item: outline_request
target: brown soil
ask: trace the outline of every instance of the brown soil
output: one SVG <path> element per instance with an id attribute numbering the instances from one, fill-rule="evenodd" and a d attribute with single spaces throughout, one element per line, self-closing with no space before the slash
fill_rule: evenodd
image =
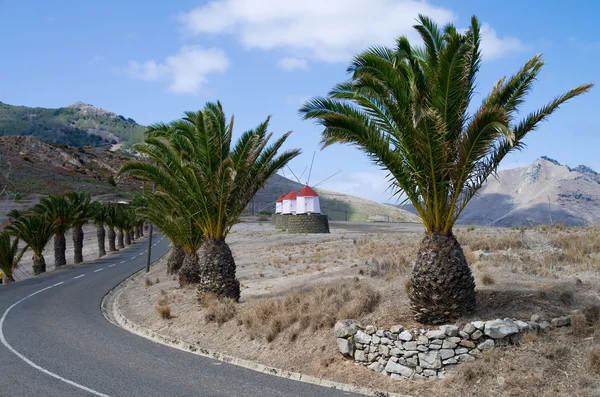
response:
<path id="1" fill-rule="evenodd" d="M 330 235 L 290 235 L 276 230 L 268 224 L 244 223 L 237 225 L 228 240 L 238 266 L 238 277 L 243 286 L 241 304 L 219 303 L 207 298 L 199 305 L 195 288 L 180 288 L 174 276 L 166 276 L 166 259 L 154 266 L 147 278 L 157 283 L 149 286 L 141 276 L 124 291 L 119 302 L 124 314 L 133 321 L 152 330 L 218 352 L 289 370 L 343 382 L 412 395 L 427 396 L 533 395 L 540 396 L 596 396 L 600 388 L 600 375 L 595 371 L 600 327 L 594 332 L 594 315 L 579 336 L 574 336 L 570 329 L 560 329 L 543 336 L 525 338 L 521 346 L 498 349 L 472 364 L 462 364 L 444 380 L 425 382 L 392 380 L 342 358 L 337 351 L 331 325 L 342 316 L 352 313 L 363 323 L 386 327 L 399 323 L 406 327 L 421 326 L 412 320 L 404 287 L 422 235 L 418 227 L 390 230 L 379 224 L 333 227 Z M 598 231 L 594 229 L 532 229 L 526 230 L 482 229 L 457 231 L 478 285 L 478 306 L 476 312 L 466 320 L 511 317 L 527 320 L 534 312 L 551 317 L 600 304 L 600 281 L 597 270 L 600 260 L 595 250 L 598 245 Z M 155 308 L 169 305 L 170 319 L 162 319 Z M 341 299 L 347 299 L 347 305 L 332 311 Z M 369 300 L 369 305 L 355 305 L 360 300 Z M 578 249 L 568 249 L 577 243 Z"/>

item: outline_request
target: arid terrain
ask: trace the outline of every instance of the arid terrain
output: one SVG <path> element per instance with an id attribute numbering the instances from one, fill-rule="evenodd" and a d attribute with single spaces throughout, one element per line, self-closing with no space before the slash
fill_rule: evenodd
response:
<path id="1" fill-rule="evenodd" d="M 596 228 L 539 227 L 534 229 L 466 228 L 455 231 L 472 267 L 478 288 L 478 307 L 473 315 L 461 320 L 505 318 L 528 319 L 533 313 L 548 318 L 582 310 L 586 320 L 576 326 L 558 329 L 539 336 L 530 333 L 519 345 L 493 350 L 475 362 L 462 364 L 443 380 L 425 382 L 392 380 L 343 358 L 337 351 L 332 329 L 336 320 L 350 318 L 360 320 L 363 325 L 421 327 L 411 317 L 405 287 L 422 235 L 419 225 L 386 224 L 332 223 L 332 234 L 314 235 L 292 235 L 277 230 L 268 223 L 249 222 L 236 225 L 228 240 L 234 255 L 242 288 L 240 304 L 204 296 L 199 303 L 195 288 L 180 288 L 175 276 L 167 276 L 165 259 L 156 264 L 148 275 L 140 275 L 121 295 L 119 304 L 125 315 L 136 323 L 168 336 L 214 351 L 309 375 L 417 396 L 471 396 L 494 395 L 519 396 L 596 396 L 600 389 L 600 278 L 597 271 L 600 264 L 600 239 Z M 170 314 L 162 318 L 156 309 L 159 305 L 170 309 Z"/>

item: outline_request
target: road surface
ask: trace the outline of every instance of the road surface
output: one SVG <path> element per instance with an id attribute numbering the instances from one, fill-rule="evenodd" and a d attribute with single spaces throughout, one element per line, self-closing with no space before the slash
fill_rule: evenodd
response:
<path id="1" fill-rule="evenodd" d="M 356 395 L 349 393 L 267 375 L 167 347 L 132 334 L 108 322 L 102 315 L 100 307 L 103 296 L 120 282 L 145 266 L 147 242 L 143 240 L 121 252 L 82 266 L 56 271 L 0 288 L 0 396 L 13 397 L 60 397 L 83 396 L 118 397 L 123 396 L 165 397 L 220 396 L 226 397 L 322 396 L 331 397 Z M 168 240 L 155 234 L 152 261 L 168 251 Z"/>

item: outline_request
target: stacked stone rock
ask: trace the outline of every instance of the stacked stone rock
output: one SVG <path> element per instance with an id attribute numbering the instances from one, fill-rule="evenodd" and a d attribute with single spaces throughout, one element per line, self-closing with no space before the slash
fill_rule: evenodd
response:
<path id="1" fill-rule="evenodd" d="M 540 316 L 534 315 L 529 322 L 511 319 L 470 322 L 461 327 L 457 325 L 444 325 L 435 330 L 416 329 L 406 330 L 400 325 L 393 326 L 388 330 L 378 329 L 371 325 L 364 327 L 356 320 L 342 320 L 335 324 L 334 331 L 340 353 L 353 359 L 358 364 L 365 366 L 372 371 L 389 375 L 395 379 L 429 379 L 443 376 L 445 371 L 461 363 L 475 361 L 484 351 L 516 343 L 525 332 L 540 332 L 551 328 L 570 325 L 571 320 L 570 316 L 556 318 L 549 322 L 541 320 Z"/>
<path id="2" fill-rule="evenodd" d="M 275 226 L 276 228 L 286 230 L 290 233 L 330 233 L 329 225 L 327 216 L 322 214 L 301 214 L 295 215 L 289 214 L 285 214 L 277 217 Z"/>

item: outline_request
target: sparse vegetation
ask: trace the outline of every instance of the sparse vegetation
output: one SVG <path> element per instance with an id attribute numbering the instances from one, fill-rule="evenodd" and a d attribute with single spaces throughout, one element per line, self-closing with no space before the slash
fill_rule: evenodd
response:
<path id="1" fill-rule="evenodd" d="M 211 322 L 215 322 L 220 325 L 221 325 L 229 321 L 235 317 L 237 308 L 236 302 L 232 299 L 228 298 L 220 298 L 211 293 L 199 294 L 199 302 L 204 311 L 204 318 L 207 323 Z"/>

